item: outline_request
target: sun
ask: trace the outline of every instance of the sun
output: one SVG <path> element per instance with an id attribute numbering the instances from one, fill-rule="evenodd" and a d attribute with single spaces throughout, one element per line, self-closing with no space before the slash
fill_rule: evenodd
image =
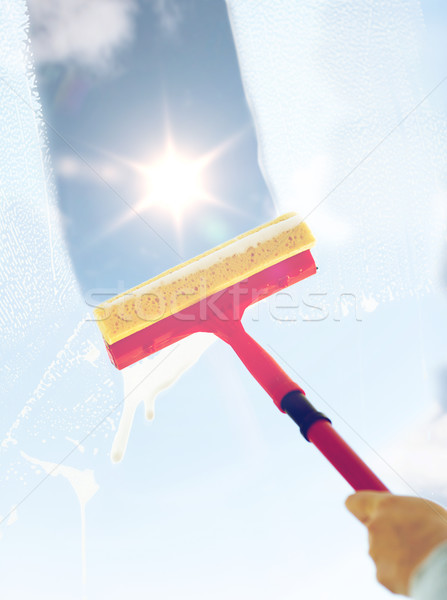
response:
<path id="1" fill-rule="evenodd" d="M 170 126 L 166 126 L 168 131 L 166 136 L 164 150 L 160 155 L 144 162 L 131 160 L 125 157 L 108 154 L 115 160 L 137 175 L 140 183 L 138 195 L 138 199 L 134 205 L 117 219 L 102 233 L 102 237 L 108 236 L 139 215 L 144 222 L 146 214 L 154 210 L 161 210 L 166 211 L 179 236 L 181 236 L 183 218 L 188 211 L 206 204 L 241 214 L 241 210 L 228 204 L 216 197 L 210 190 L 206 189 L 205 180 L 209 183 L 210 174 L 205 178 L 206 173 L 211 164 L 215 162 L 226 152 L 234 146 L 244 134 L 245 130 L 238 132 L 204 154 L 192 157 L 179 151 L 170 133 Z"/>
<path id="2" fill-rule="evenodd" d="M 139 208 L 157 207 L 168 210 L 176 216 L 181 216 L 188 208 L 204 199 L 206 195 L 202 180 L 202 168 L 199 162 L 189 160 L 179 154 L 174 149 L 169 149 L 159 161 L 145 169 L 143 174 L 145 179 L 145 194 L 140 204 Z"/>

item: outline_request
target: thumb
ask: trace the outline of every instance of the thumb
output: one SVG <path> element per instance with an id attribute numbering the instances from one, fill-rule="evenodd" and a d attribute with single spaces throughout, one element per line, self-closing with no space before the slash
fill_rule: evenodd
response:
<path id="1" fill-rule="evenodd" d="M 359 521 L 368 526 L 369 521 L 374 517 L 380 504 L 386 496 L 390 496 L 388 492 L 360 491 L 348 497 L 345 502 L 346 507 Z"/>

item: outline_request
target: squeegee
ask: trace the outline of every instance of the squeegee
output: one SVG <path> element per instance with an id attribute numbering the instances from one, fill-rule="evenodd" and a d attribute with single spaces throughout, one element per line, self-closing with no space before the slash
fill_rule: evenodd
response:
<path id="1" fill-rule="evenodd" d="M 245 308 L 316 273 L 316 266 L 310 250 L 316 242 L 308 226 L 294 213 L 287 213 L 266 224 L 249 231 L 201 255 L 175 267 L 99 305 L 94 312 L 112 363 L 120 370 L 196 332 L 210 332 L 231 346 L 248 370 L 268 394 L 281 412 L 288 414 L 299 427 L 304 438 L 315 445 L 351 486 L 355 490 L 388 491 L 386 487 L 334 429 L 328 417 L 314 408 L 299 385 L 290 378 L 277 363 L 245 330 L 241 322 Z"/>

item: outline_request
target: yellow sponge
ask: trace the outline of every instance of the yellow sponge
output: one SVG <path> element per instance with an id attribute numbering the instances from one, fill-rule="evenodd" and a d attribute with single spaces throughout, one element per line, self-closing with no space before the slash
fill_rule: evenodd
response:
<path id="1" fill-rule="evenodd" d="M 315 243 L 315 239 L 306 224 L 294 213 L 289 213 L 243 234 L 163 273 L 99 305 L 94 311 L 99 327 L 106 342 L 110 345 L 158 321 L 190 306 L 197 302 L 277 263 L 312 247 Z"/>

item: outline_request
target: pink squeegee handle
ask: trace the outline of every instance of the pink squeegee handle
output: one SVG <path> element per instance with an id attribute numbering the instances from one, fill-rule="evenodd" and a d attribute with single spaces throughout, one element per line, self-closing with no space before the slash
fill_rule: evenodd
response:
<path id="1" fill-rule="evenodd" d="M 335 468 L 355 490 L 390 491 L 386 487 L 333 428 L 328 418 L 316 411 L 306 398 L 303 390 L 286 374 L 272 357 L 252 338 L 247 334 L 239 320 L 233 320 L 224 322 L 216 320 L 212 331 L 231 346 L 254 377 L 271 397 L 278 408 L 283 412 L 287 412 L 300 427 L 301 431 L 306 439 L 314 444 Z M 290 410 L 285 410 L 284 406 L 288 406 Z"/>
<path id="2" fill-rule="evenodd" d="M 308 438 L 321 452 L 352 487 L 356 491 L 364 490 L 381 491 L 390 491 L 333 428 L 329 422 L 324 420 L 319 420 L 312 425 L 308 431 Z"/>

